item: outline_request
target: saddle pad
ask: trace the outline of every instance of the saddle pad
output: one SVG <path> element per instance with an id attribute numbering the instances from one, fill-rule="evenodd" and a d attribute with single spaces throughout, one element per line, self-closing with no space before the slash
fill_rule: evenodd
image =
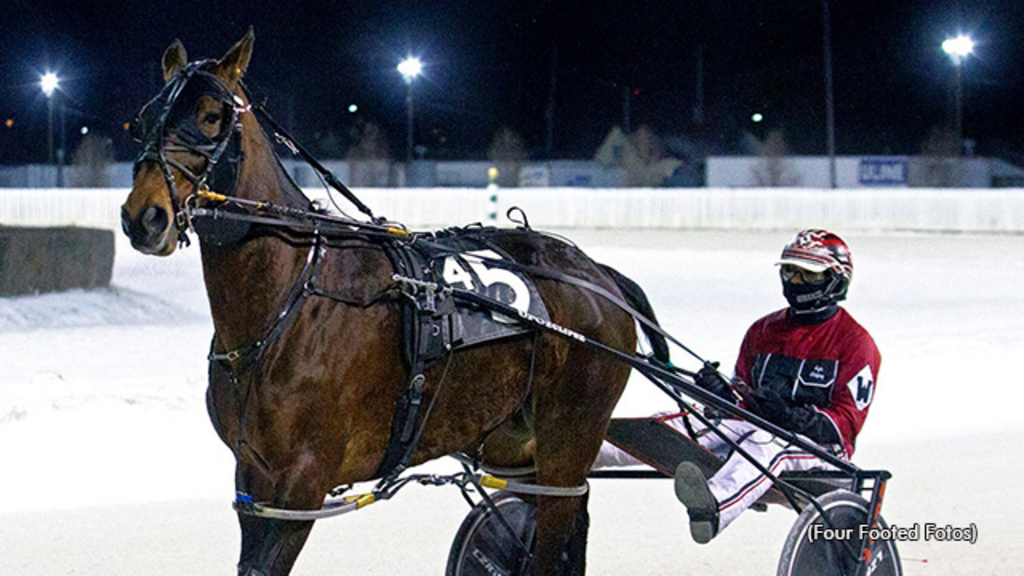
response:
<path id="1" fill-rule="evenodd" d="M 673 476 L 677 467 L 683 461 L 694 462 L 709 479 L 722 465 L 721 461 L 710 452 L 679 431 L 656 419 L 650 418 L 615 418 L 610 421 L 605 438 L 612 444 L 668 476 Z"/>
<path id="2" fill-rule="evenodd" d="M 520 271 L 495 265 L 491 260 L 509 260 L 508 256 L 499 252 L 493 247 L 484 245 L 466 238 L 448 239 L 458 251 L 431 259 L 431 268 L 435 278 L 441 279 L 443 283 L 454 288 L 469 290 L 544 320 L 550 319 L 547 310 L 532 280 Z M 516 319 L 510 319 L 500 314 L 474 307 L 465 306 L 460 303 L 453 318 L 452 339 L 456 347 L 470 346 L 522 333 L 529 330 Z"/>

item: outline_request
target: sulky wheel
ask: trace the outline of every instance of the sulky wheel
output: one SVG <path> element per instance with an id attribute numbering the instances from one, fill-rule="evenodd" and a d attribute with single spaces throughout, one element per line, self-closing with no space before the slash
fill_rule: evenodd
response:
<path id="1" fill-rule="evenodd" d="M 812 574 L 857 575 L 858 563 L 857 559 L 862 541 L 861 527 L 867 523 L 869 503 L 857 494 L 843 490 L 835 490 L 818 497 L 817 501 L 828 516 L 831 526 L 824 522 L 821 514 L 817 508 L 811 505 L 805 507 L 787 536 L 778 567 L 778 576 L 799 576 Z M 900 559 L 894 542 L 890 540 L 877 540 L 871 547 L 867 569 L 860 573 L 875 576 L 898 576 L 902 574 Z M 879 516 L 879 528 L 887 528 L 885 521 Z"/>
<path id="2" fill-rule="evenodd" d="M 536 509 L 534 505 L 523 501 L 509 492 L 498 492 L 491 497 L 508 526 L 495 514 L 487 503 L 482 501 L 472 508 L 460 527 L 451 548 L 445 576 L 491 576 L 498 574 L 513 576 L 527 576 L 531 574 L 528 555 L 524 553 L 523 546 L 532 549 L 536 525 Z"/>

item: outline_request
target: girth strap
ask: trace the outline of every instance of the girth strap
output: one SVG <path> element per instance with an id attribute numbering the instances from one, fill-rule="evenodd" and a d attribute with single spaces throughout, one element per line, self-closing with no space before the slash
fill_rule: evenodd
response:
<path id="1" fill-rule="evenodd" d="M 403 284 L 403 294 L 408 297 L 402 311 L 404 328 L 405 358 L 409 366 L 409 381 L 397 401 L 392 423 L 392 428 L 385 455 L 373 476 L 387 483 L 399 475 L 406 468 L 418 441 L 419 434 L 415 432 L 417 423 L 420 419 L 425 378 L 423 373 L 428 362 L 434 360 L 437 356 L 428 344 L 434 339 L 432 334 L 424 333 L 423 327 L 432 325 L 429 318 L 437 315 L 438 296 L 435 284 L 424 278 L 430 268 L 422 264 L 414 250 L 403 244 L 395 243 L 384 243 L 384 250 L 392 265 L 396 277 L 413 276 L 418 282 Z M 441 322 L 432 323 L 441 331 Z M 420 429 L 426 424 L 425 414 Z"/>

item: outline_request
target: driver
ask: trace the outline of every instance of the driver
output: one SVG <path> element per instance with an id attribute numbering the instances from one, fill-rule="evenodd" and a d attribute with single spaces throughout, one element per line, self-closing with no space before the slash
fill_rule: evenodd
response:
<path id="1" fill-rule="evenodd" d="M 846 298 L 853 271 L 849 248 L 839 236 L 827 230 L 801 230 L 784 248 L 778 263 L 784 294 L 789 306 L 757 320 L 748 330 L 741 345 L 732 382 L 726 381 L 717 371 L 717 364 L 708 364 L 696 374 L 696 384 L 723 399 L 736 404 L 781 427 L 808 438 L 839 457 L 849 458 L 871 404 L 880 365 L 880 354 L 871 336 L 838 302 Z M 687 507 L 692 538 L 699 543 L 707 543 L 772 487 L 770 480 L 740 454 L 731 453 L 727 442 L 693 422 L 696 441 L 726 461 L 710 479 L 692 462 L 681 462 L 674 475 L 677 498 Z M 773 474 L 828 467 L 818 458 L 743 420 L 723 419 L 718 427 Z M 605 441 L 594 467 L 639 464 L 638 460 Z M 655 415 L 659 419 L 682 432 L 687 427 L 686 413 Z"/>

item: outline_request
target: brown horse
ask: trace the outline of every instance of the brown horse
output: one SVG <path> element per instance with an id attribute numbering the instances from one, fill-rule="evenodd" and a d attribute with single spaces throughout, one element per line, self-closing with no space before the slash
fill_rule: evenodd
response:
<path id="1" fill-rule="evenodd" d="M 236 238 L 213 242 L 200 235 L 203 269 L 215 330 L 207 402 L 217 434 L 235 453 L 237 490 L 278 509 L 318 510 L 331 487 L 375 478 L 384 459 L 399 398 L 406 390 L 411 371 L 403 359 L 402 301 L 389 292 L 393 269 L 380 240 L 355 235 L 312 247 L 308 236 L 295 236 L 258 223 L 244 226 Z M 460 451 L 482 455 L 483 463 L 500 467 L 535 466 L 537 484 L 560 487 L 583 486 L 603 438 L 609 418 L 627 380 L 629 367 L 596 351 L 546 331 L 457 351 L 424 372 L 423 403 L 434 405 L 409 464 L 413 465 Z M 207 186 L 236 197 L 307 210 L 311 204 L 287 176 L 251 108 L 241 81 L 250 61 L 254 37 L 251 31 L 220 59 L 189 64 L 182 44 L 175 40 L 161 61 L 167 86 L 140 114 L 138 131 L 146 147 L 135 166 L 133 188 L 122 209 L 122 225 L 134 248 L 147 254 L 170 255 L 184 236 L 187 207 L 212 205 L 194 193 Z M 553 321 L 627 354 L 634 352 L 637 338 L 631 316 L 595 293 L 549 278 L 536 277 L 535 286 Z M 538 574 L 583 574 L 587 523 L 585 497 L 540 497 L 533 573 Z M 593 283 L 618 296 L 623 293 L 610 272 L 566 242 L 522 229 L 494 230 L 488 239 L 521 264 L 558 271 Z M 243 543 L 237 573 L 247 575 L 288 574 L 314 522 L 270 519 L 239 512 Z M 313 250 L 320 250 L 318 277 L 324 291 L 345 297 L 296 296 Z M 287 310 L 288 322 L 278 321 Z"/>

